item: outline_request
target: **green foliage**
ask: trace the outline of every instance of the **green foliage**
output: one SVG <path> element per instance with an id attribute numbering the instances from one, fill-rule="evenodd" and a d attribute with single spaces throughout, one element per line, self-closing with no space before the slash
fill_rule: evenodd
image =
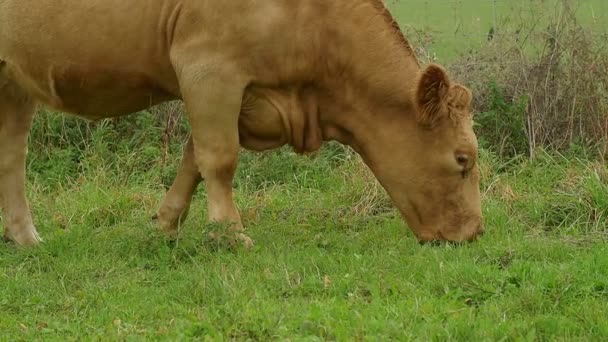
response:
<path id="1" fill-rule="evenodd" d="M 177 164 L 181 157 L 182 147 L 188 133 L 187 123 L 183 119 L 178 121 L 174 131 L 169 134 L 166 142 L 162 140 L 166 135 L 166 117 L 169 113 L 164 106 L 159 110 L 146 111 L 129 116 L 92 122 L 68 115 L 45 111 L 39 111 L 33 126 L 29 143 L 28 176 L 37 180 L 41 186 L 52 189 L 57 186 L 74 180 L 83 174 L 94 173 L 98 170 L 112 172 L 118 182 L 127 182 L 143 174 L 150 178 L 149 172 L 155 173 L 154 177 L 162 177 L 158 181 L 168 186 L 172 182 Z"/>
<path id="2" fill-rule="evenodd" d="M 487 105 L 488 110 L 476 114 L 475 120 L 476 124 L 476 130 L 480 144 L 481 145 L 496 152 L 501 158 L 508 159 L 518 155 L 527 155 L 529 151 L 529 145 L 526 130 L 525 114 L 526 115 L 527 100 L 524 98 L 517 99 L 512 101 L 507 99 L 503 90 L 500 86 L 493 82 L 489 86 L 490 91 Z"/>

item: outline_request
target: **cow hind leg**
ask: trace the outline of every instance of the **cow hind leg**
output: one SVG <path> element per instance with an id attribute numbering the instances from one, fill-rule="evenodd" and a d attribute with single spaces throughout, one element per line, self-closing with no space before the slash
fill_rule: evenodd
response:
<path id="1" fill-rule="evenodd" d="M 164 199 L 157 213 L 154 218 L 157 219 L 159 227 L 171 238 L 175 238 L 177 236 L 180 224 L 186 219 L 193 194 L 202 179 L 195 162 L 193 141 L 190 137 L 184 148 L 182 161 L 175 179 Z"/>
<path id="2" fill-rule="evenodd" d="M 4 226 L 4 238 L 21 246 L 29 246 L 38 244 L 41 240 L 34 225 L 25 193 L 25 166 L 27 150 L 27 141 L 36 105 L 32 98 L 9 80 L 4 79 L 0 81 L 0 204 Z"/>

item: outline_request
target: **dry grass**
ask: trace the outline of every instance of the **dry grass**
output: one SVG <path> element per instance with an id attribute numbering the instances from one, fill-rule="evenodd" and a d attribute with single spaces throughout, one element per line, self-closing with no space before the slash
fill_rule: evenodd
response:
<path id="1" fill-rule="evenodd" d="M 381 186 L 373 174 L 358 155 L 351 153 L 351 157 L 345 164 L 340 166 L 340 170 L 347 183 L 353 184 L 357 184 L 356 191 L 347 191 L 345 195 L 351 198 L 347 199 L 353 204 L 350 210 L 351 214 L 362 216 L 373 216 L 393 211 L 394 208 L 390 199 L 386 192 Z"/>

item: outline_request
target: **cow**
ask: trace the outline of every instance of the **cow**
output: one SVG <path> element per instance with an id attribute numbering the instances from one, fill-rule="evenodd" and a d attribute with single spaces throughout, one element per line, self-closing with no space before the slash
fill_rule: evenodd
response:
<path id="1" fill-rule="evenodd" d="M 351 147 L 362 157 L 419 241 L 474 241 L 483 231 L 479 185 L 478 144 L 472 125 L 471 90 L 451 80 L 444 68 L 437 64 L 421 65 L 407 39 L 381 0 L 157 0 L 0 0 L 0 194 L 5 238 L 21 246 L 37 245 L 40 241 L 25 194 L 25 163 L 29 130 L 37 107 L 44 106 L 92 120 L 127 115 L 170 100 L 184 100 L 191 131 L 179 170 L 156 215 L 160 228 L 170 236 L 177 234 L 178 222 L 186 215 L 195 189 L 203 179 L 208 199 L 208 220 L 225 225 L 236 240 L 250 246 L 252 241 L 245 233 L 233 196 L 233 179 L 241 147 L 259 152 L 290 144 L 297 153 L 316 152 L 325 141 L 336 141 Z"/>

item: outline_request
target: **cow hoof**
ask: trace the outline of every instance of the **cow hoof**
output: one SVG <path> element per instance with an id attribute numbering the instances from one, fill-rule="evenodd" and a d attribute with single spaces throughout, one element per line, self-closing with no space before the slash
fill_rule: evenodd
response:
<path id="1" fill-rule="evenodd" d="M 162 233 L 166 236 L 167 239 L 172 240 L 177 240 L 179 233 L 180 232 L 176 229 L 163 229 L 161 228 Z"/>
<path id="2" fill-rule="evenodd" d="M 161 232 L 170 239 L 177 239 L 179 231 L 177 223 L 174 221 L 168 220 L 164 217 L 159 215 L 160 214 L 155 214 L 152 218 L 153 221 L 156 222 L 156 225 Z"/>
<path id="3" fill-rule="evenodd" d="M 21 229 L 16 233 L 12 233 L 7 230 L 5 232 L 4 238 L 5 240 L 14 242 L 17 246 L 26 247 L 35 246 L 43 241 L 36 230 L 35 226 L 30 226 L 25 229 Z"/>
<path id="4" fill-rule="evenodd" d="M 241 246 L 248 250 L 254 246 L 254 240 L 245 234 L 237 231 L 237 232 L 224 233 L 214 232 L 207 233 L 210 240 L 219 245 L 227 244 L 231 248 L 236 248 Z"/>
<path id="5" fill-rule="evenodd" d="M 175 225 L 168 225 L 158 224 L 158 229 L 169 239 L 173 240 L 177 239 L 179 231 Z"/>
<path id="6" fill-rule="evenodd" d="M 250 237 L 245 234 L 241 233 L 237 233 L 236 236 L 238 241 L 247 249 L 251 249 L 254 245 L 254 241 Z"/>

